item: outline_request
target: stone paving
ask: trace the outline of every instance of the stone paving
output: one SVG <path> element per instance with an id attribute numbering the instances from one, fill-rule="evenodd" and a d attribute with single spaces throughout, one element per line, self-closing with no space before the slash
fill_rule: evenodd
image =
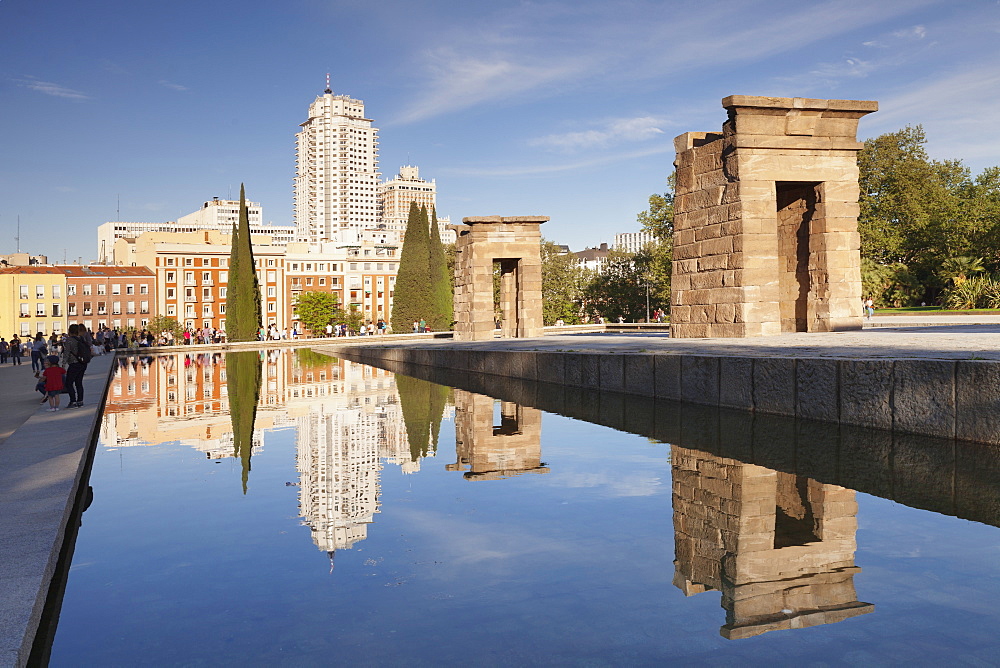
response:
<path id="1" fill-rule="evenodd" d="M 84 378 L 84 408 L 48 412 L 34 389 L 35 380 L 30 367 L 30 359 L 20 366 L 4 365 L 0 369 L 0 470 L 0 666 L 22 666 L 26 664 L 61 548 L 64 534 L 86 463 L 90 439 L 99 421 L 113 356 L 94 357 Z M 68 403 L 67 395 L 63 395 L 62 406 Z"/>

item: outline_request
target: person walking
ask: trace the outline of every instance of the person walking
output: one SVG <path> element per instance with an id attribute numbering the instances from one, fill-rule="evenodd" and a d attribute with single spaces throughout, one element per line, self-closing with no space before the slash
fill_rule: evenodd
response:
<path id="1" fill-rule="evenodd" d="M 14 334 L 9 345 L 9 351 L 12 365 L 21 365 L 21 357 L 23 353 L 22 341 L 18 338 L 17 334 Z"/>
<path id="2" fill-rule="evenodd" d="M 36 373 L 41 372 L 44 368 L 43 358 L 48 352 L 44 336 L 42 332 L 37 332 L 30 349 L 32 371 Z"/>
<path id="3" fill-rule="evenodd" d="M 79 407 L 83 405 L 83 377 L 91 357 L 91 349 L 79 335 L 79 327 L 76 323 L 68 328 L 68 335 L 63 346 L 62 361 L 66 366 L 67 370 L 65 382 L 69 395 L 70 401 L 68 405 L 69 408 Z"/>
<path id="4" fill-rule="evenodd" d="M 5 364 L 7 361 L 9 354 L 9 345 L 6 340 L 2 337 L 0 337 L 0 365 Z"/>

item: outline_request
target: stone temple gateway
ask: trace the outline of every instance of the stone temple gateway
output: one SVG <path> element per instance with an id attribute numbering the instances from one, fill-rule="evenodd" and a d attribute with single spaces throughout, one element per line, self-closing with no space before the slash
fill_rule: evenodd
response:
<path id="1" fill-rule="evenodd" d="M 505 338 L 525 338 L 543 335 L 541 260 L 540 251 L 540 225 L 550 219 L 543 216 L 513 216 L 463 217 L 463 226 L 454 226 L 458 234 L 456 244 L 454 309 L 455 315 L 454 340 L 493 340 L 496 327 L 494 301 L 494 265 L 500 270 L 499 313 L 501 324 L 500 335 Z"/>
<path id="2" fill-rule="evenodd" d="M 822 332 L 862 328 L 862 292 L 860 270 L 860 240 L 857 229 L 858 204 L 857 129 L 859 118 L 878 109 L 877 102 L 733 95 L 721 101 L 729 114 L 721 133 L 689 132 L 676 137 L 676 186 L 672 283 L 671 336 L 676 337 L 745 337 L 797 332 Z"/>

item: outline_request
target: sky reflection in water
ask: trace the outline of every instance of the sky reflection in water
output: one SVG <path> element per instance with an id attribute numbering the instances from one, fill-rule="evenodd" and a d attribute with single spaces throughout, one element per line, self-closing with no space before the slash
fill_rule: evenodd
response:
<path id="1" fill-rule="evenodd" d="M 84 516 L 53 651 L 51 665 L 322 665 L 349 663 L 427 665 L 564 664 L 818 664 L 993 663 L 998 621 L 1000 534 L 994 526 L 918 509 L 795 474 L 678 443 L 670 444 L 460 390 L 449 390 L 359 364 L 284 351 L 264 354 L 255 428 L 249 443 L 237 443 L 227 406 L 236 403 L 223 356 L 165 356 L 122 368 L 112 388 L 93 473 L 94 503 Z M 995 491 L 956 470 L 941 470 L 951 490 L 944 495 L 931 484 L 904 485 L 901 462 L 917 451 L 925 464 L 977 456 L 932 442 L 915 447 L 895 445 L 885 471 L 866 463 L 867 491 L 894 498 L 927 496 L 915 503 L 987 519 L 997 513 Z M 860 479 L 842 446 L 838 450 L 838 475 Z M 722 429 L 718 449 L 747 437 Z"/>

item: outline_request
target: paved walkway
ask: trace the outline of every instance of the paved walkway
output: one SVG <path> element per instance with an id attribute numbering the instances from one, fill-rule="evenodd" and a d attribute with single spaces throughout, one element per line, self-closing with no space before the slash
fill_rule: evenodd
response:
<path id="1" fill-rule="evenodd" d="M 84 408 L 48 412 L 34 389 L 35 380 L 29 362 L 19 366 L 3 365 L 0 369 L 0 666 L 23 666 L 27 659 L 63 541 L 63 533 L 70 515 L 84 467 L 91 434 L 97 428 L 113 355 L 94 357 L 84 378 Z M 69 402 L 66 394 L 62 396 L 63 407 Z"/>

